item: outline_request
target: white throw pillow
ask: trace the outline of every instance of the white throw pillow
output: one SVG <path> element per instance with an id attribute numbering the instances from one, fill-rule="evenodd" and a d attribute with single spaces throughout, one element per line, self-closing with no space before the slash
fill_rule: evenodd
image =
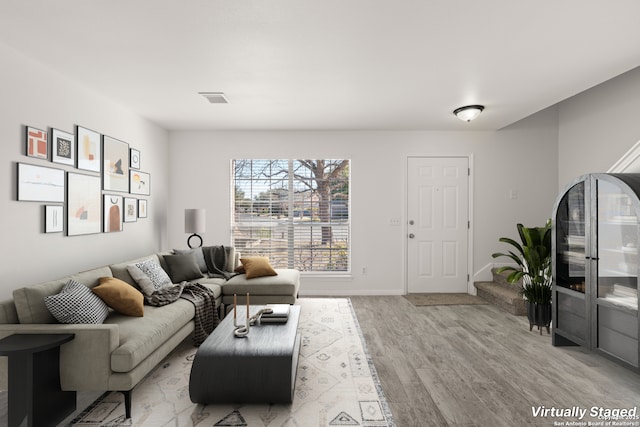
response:
<path id="1" fill-rule="evenodd" d="M 44 299 L 45 304 L 50 312 L 60 323 L 71 324 L 101 324 L 109 314 L 109 310 L 107 305 L 85 285 L 72 279 L 64 285 L 60 293 L 54 295 L 46 296 Z"/>
<path id="2" fill-rule="evenodd" d="M 127 265 L 128 272 L 140 287 L 144 294 L 150 296 L 156 291 L 168 286 L 172 286 L 172 281 L 168 275 L 156 260 L 152 259 L 150 259 L 133 264 Z"/>

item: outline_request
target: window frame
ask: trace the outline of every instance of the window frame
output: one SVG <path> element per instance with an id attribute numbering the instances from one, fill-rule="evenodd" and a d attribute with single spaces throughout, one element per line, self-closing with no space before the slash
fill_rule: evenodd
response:
<path id="1" fill-rule="evenodd" d="M 352 159 L 321 159 L 315 160 L 235 158 L 230 161 L 230 241 L 242 255 L 269 256 L 275 268 L 294 268 L 300 270 L 302 274 L 317 276 L 351 276 L 352 271 L 351 192 Z M 331 192 L 328 202 L 323 203 L 324 214 L 328 215 L 328 222 L 321 222 L 317 213 L 321 204 L 317 195 L 317 182 L 309 168 L 305 172 L 308 180 L 316 182 L 307 183 L 306 190 L 300 190 L 302 181 L 300 176 L 294 176 L 296 162 L 318 162 L 320 161 L 330 162 L 323 168 L 338 165 L 339 174 L 344 174 L 346 169 L 346 182 L 339 179 L 329 186 Z M 248 203 L 244 209 L 248 209 L 244 214 L 256 217 L 263 216 L 274 228 L 264 233 L 269 233 L 268 243 L 263 251 L 257 250 L 248 253 L 244 245 L 237 245 L 242 232 L 249 233 L 251 239 L 255 239 L 255 234 L 260 227 L 260 220 L 243 222 L 238 219 L 239 209 L 244 203 L 238 204 L 238 197 L 240 193 Z M 279 240 L 272 238 L 271 234 L 278 227 L 287 229 L 280 241 L 281 245 L 286 232 L 286 255 L 284 264 L 281 250 L 276 257 L 273 243 Z M 285 173 L 282 169 L 274 174 L 270 168 L 268 174 L 261 177 L 253 169 L 254 165 L 282 165 L 284 162 L 289 166 Z M 275 209 L 272 196 L 281 189 L 286 195 L 286 206 Z M 236 169 L 237 162 L 245 162 L 242 167 L 250 164 L 251 172 L 242 177 Z M 320 231 L 322 237 L 318 243 L 318 230 L 314 231 L 315 226 L 321 230 L 330 229 L 330 244 L 325 248 L 324 232 Z M 266 192 L 267 202 L 266 207 L 260 203 L 260 199 Z M 285 212 L 287 216 L 274 218 L 273 212 Z M 308 240 L 299 237 L 307 233 L 308 226 L 310 235 Z M 347 189 L 339 190 L 332 188 L 337 184 Z M 257 211 L 262 206 L 265 211 L 260 215 Z M 301 198 L 304 193 L 309 195 L 308 200 Z M 308 211 L 299 207 L 309 204 Z M 310 268 L 305 268 L 304 262 L 310 263 Z M 317 262 L 314 257 L 314 253 L 320 256 Z M 278 221 L 277 226 L 273 226 L 273 220 Z M 283 187 L 272 186 L 276 182 Z M 342 199 L 346 203 L 334 203 Z M 338 265 L 335 269 L 326 266 Z M 301 163 L 297 163 L 299 167 L 306 167 Z M 334 237 L 337 230 L 339 238 Z M 317 270 L 319 264 L 325 265 Z M 279 199 L 277 203 L 282 203 L 283 199 Z M 334 215 L 334 209 L 340 213 Z M 334 198 L 341 194 L 346 196 Z M 245 198 L 248 190 L 249 198 Z"/>

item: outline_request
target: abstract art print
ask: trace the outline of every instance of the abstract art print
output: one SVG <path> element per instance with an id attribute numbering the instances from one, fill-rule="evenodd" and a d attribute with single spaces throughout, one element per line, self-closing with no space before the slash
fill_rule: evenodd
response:
<path id="1" fill-rule="evenodd" d="M 142 199 L 138 200 L 138 218 L 147 218 L 148 214 L 147 213 L 148 204 L 146 199 Z"/>
<path id="2" fill-rule="evenodd" d="M 150 177 L 149 173 L 130 170 L 130 193 L 133 194 L 146 195 L 150 195 Z"/>
<path id="3" fill-rule="evenodd" d="M 101 199 L 100 178 L 96 176 L 82 174 L 69 172 L 67 180 L 68 205 L 67 208 L 67 235 L 69 236 L 100 233 L 102 228 L 101 217 Z"/>
<path id="4" fill-rule="evenodd" d="M 64 218 L 63 217 L 63 206 L 59 205 L 45 205 L 45 233 L 54 233 L 63 231 Z"/>
<path id="5" fill-rule="evenodd" d="M 137 222 L 137 199 L 133 198 L 124 198 L 124 222 Z"/>
<path id="6" fill-rule="evenodd" d="M 73 166 L 75 165 L 75 135 L 56 129 L 52 129 L 51 134 L 52 161 L 58 163 Z"/>
<path id="7" fill-rule="evenodd" d="M 103 219 L 104 219 L 103 230 L 106 233 L 122 231 L 123 217 L 123 197 L 119 195 L 115 195 L 105 194 L 103 204 L 104 208 Z"/>
<path id="8" fill-rule="evenodd" d="M 17 163 L 18 179 L 18 183 L 17 200 L 22 201 L 63 202 L 65 195 L 65 172 L 60 169 L 45 167 L 22 163 Z"/>
<path id="9" fill-rule="evenodd" d="M 44 159 L 48 159 L 48 135 L 47 131 L 27 126 L 26 129 L 26 152 L 27 156 L 39 158 Z"/>
<path id="10" fill-rule="evenodd" d="M 140 169 L 140 157 L 141 155 L 139 150 L 135 149 L 131 148 L 133 149 L 130 149 L 130 167 L 133 169 Z"/>
<path id="11" fill-rule="evenodd" d="M 77 168 L 89 171 L 100 172 L 101 164 L 101 135 L 97 132 L 77 125 L 77 130 L 76 134 L 77 140 Z"/>
<path id="12" fill-rule="evenodd" d="M 106 191 L 112 191 L 129 192 L 129 147 L 127 143 L 104 135 L 103 142 L 103 189 Z"/>

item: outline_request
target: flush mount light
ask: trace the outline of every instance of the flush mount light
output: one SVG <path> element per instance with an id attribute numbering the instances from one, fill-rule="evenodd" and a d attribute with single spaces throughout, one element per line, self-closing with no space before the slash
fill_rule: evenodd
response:
<path id="1" fill-rule="evenodd" d="M 211 103 L 214 104 L 228 104 L 229 102 L 224 93 L 220 92 L 199 92 L 199 95 L 203 96 L 206 99 Z"/>
<path id="2" fill-rule="evenodd" d="M 459 107 L 452 112 L 460 119 L 464 121 L 469 122 L 473 120 L 478 117 L 485 107 L 481 105 L 469 105 L 467 106 Z"/>

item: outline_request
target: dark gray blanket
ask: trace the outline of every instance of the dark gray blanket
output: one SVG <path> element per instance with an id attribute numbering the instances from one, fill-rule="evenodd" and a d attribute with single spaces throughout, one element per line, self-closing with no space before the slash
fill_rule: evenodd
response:
<path id="1" fill-rule="evenodd" d="M 222 246 L 208 246 L 202 247 L 203 253 L 208 270 L 211 277 L 220 277 L 227 280 L 235 275 L 235 273 L 224 270 L 227 265 L 229 255 L 229 249 Z"/>
<path id="2" fill-rule="evenodd" d="M 178 284 L 166 287 L 156 291 L 151 296 L 145 296 L 146 302 L 150 305 L 159 307 L 174 302 L 179 298 L 189 300 L 194 305 L 195 311 L 194 322 L 195 320 L 195 328 L 193 338 L 195 346 L 199 346 L 204 341 L 217 325 L 219 321 L 218 314 L 215 304 L 215 296 L 212 290 L 198 283 L 190 283 L 185 281 Z"/>

